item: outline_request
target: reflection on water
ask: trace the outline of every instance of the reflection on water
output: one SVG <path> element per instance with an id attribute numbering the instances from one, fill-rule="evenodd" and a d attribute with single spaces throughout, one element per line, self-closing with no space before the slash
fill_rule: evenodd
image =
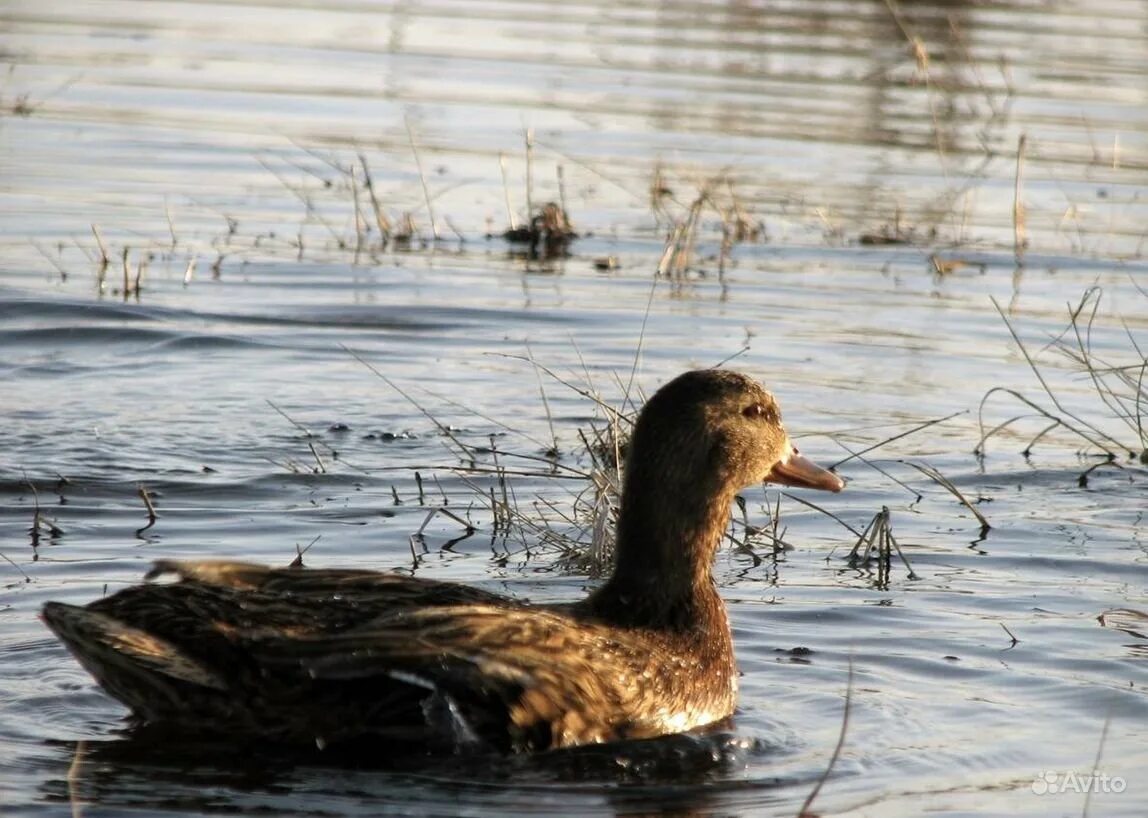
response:
<path id="1" fill-rule="evenodd" d="M 677 736 L 654 742 L 628 742 L 608 748 L 588 747 L 531 757 L 512 758 L 463 756 L 449 760 L 409 759 L 377 766 L 371 758 L 312 759 L 240 754 L 218 746 L 173 748 L 169 740 L 139 739 L 99 742 L 65 742 L 53 747 L 41 795 L 48 802 L 101 804 L 104 808 L 234 812 L 279 811 L 310 815 L 336 815 L 368 808 L 424 813 L 450 813 L 452 804 L 462 802 L 512 814 L 562 813 L 570 797 L 628 814 L 649 810 L 656 814 L 707 814 L 715 802 L 715 784 L 724 773 L 740 769 L 751 756 L 765 762 L 771 754 L 762 744 L 720 733 L 707 736 Z M 728 787 L 758 801 L 769 801 L 771 790 L 801 782 L 765 779 Z M 233 794 L 222 800 L 212 794 L 220 789 Z"/>
<path id="2" fill-rule="evenodd" d="M 1148 145 L 1144 3 L 1112 0 L 1083 9 L 1022 3 L 464 2 L 12 2 L 0 8 L 5 73 L 0 83 L 0 410 L 6 422 L 0 476 L 0 801 L 5 815 L 141 812 L 152 814 L 796 814 L 839 738 L 850 663 L 855 679 L 846 745 L 814 809 L 831 812 L 1082 814 L 1083 795 L 1035 793 L 1039 773 L 1092 770 L 1128 779 L 1127 791 L 1093 793 L 1090 814 L 1143 815 L 1145 750 L 1143 467 L 1124 456 L 1078 480 L 1097 459 L 1082 436 L 1028 416 L 992 434 L 978 460 L 980 399 L 1000 385 L 1051 406 L 989 297 L 999 302 L 1065 412 L 1099 425 L 1131 451 L 1144 444 L 1050 338 L 1069 339 L 1067 308 L 1095 283 L 1103 289 L 1087 341 L 1098 362 L 1137 373 L 1148 319 L 1140 283 Z M 236 758 L 119 735 L 121 714 L 35 619 L 44 600 L 86 601 L 139 579 L 151 559 L 214 556 L 287 563 L 305 548 L 307 564 L 406 570 L 537 600 L 576 599 L 592 581 L 537 531 L 507 535 L 487 508 L 495 477 L 460 473 L 453 438 L 510 468 L 507 490 L 525 516 L 586 542 L 585 519 L 568 519 L 589 467 L 579 435 L 608 416 L 558 379 L 537 378 L 528 360 L 619 406 L 630 374 L 645 394 L 682 369 L 731 359 L 777 391 L 803 449 L 828 463 L 922 427 L 841 466 L 849 490 L 819 504 L 858 531 L 884 506 L 912 568 L 848 565 L 854 532 L 774 489 L 746 493 L 748 519 L 765 534 L 720 553 L 716 574 L 731 610 L 741 671 L 741 706 L 728 732 L 528 759 L 459 758 L 398 769 L 260 754 Z M 528 214 L 523 129 L 533 129 L 530 206 L 562 200 L 581 234 L 570 257 L 541 261 L 511 257 L 496 234 Z M 699 200 L 697 246 L 684 274 L 654 281 L 666 232 Z M 903 460 L 935 467 L 990 520 L 987 533 L 958 499 Z M 999 392 L 982 407 L 988 429 L 1031 408 Z M 408 244 L 380 244 L 377 213 L 412 233 Z M 444 503 L 478 527 L 472 536 L 430 509 Z M 722 245 L 731 224 L 766 238 Z M 141 484 L 160 512 L 149 529 Z M 405 390 L 396 393 L 353 355 Z"/>
<path id="3" fill-rule="evenodd" d="M 536 202 L 559 196 L 553 165 L 563 164 L 573 213 L 583 227 L 630 231 L 648 224 L 649 188 L 656 161 L 680 172 L 672 192 L 683 201 L 700 178 L 727 168 L 743 204 L 786 240 L 854 239 L 872 230 L 968 243 L 1012 243 L 1018 139 L 1026 136 L 1020 200 L 1025 209 L 1025 237 L 1039 249 L 1103 254 L 1139 253 L 1145 215 L 1139 191 L 1147 168 L 1144 4 L 1108 2 L 1083 12 L 1034 10 L 1026 3 L 889 3 L 861 0 L 837 4 L 613 3 L 345 3 L 319 9 L 306 4 L 16 3 L 0 11 L 10 69 L 2 92 L 7 116 L 2 146 L 12 169 L 3 195 L 29 217 L 4 228 L 9 241 L 78 237 L 89 249 L 88 226 L 95 219 L 111 241 L 207 243 L 260 235 L 274 247 L 299 238 L 312 249 L 347 230 L 351 207 L 339 169 L 307 151 L 333 149 L 336 165 L 365 150 L 388 209 L 414 212 L 428 231 L 408 126 L 419 141 L 444 236 L 452 234 L 442 217 L 473 237 L 505 212 L 496 156 L 508 152 L 516 206 L 523 207 L 522 127 L 537 130 Z"/>

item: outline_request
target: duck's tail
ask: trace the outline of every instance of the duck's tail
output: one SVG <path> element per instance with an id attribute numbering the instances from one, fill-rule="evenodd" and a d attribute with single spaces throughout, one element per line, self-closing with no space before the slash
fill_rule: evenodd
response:
<path id="1" fill-rule="evenodd" d="M 48 602 L 43 606 L 41 618 L 105 690 L 131 708 L 136 715 L 149 719 L 183 709 L 188 685 L 220 691 L 227 690 L 227 683 L 215 672 L 168 641 L 102 613 L 85 608 L 57 602 Z"/>

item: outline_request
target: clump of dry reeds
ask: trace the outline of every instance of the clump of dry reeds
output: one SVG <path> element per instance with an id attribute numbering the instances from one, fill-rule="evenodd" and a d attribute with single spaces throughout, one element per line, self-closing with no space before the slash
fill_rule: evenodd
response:
<path id="1" fill-rule="evenodd" d="M 563 165 L 556 166 L 559 199 L 535 208 L 533 196 L 534 160 L 535 141 L 532 128 L 525 132 L 525 165 L 526 169 L 525 192 L 527 218 L 525 224 L 519 224 L 514 210 L 507 174 L 505 156 L 500 154 L 500 164 L 507 212 L 508 226 L 501 235 L 511 245 L 526 246 L 529 258 L 553 259 L 565 256 L 571 244 L 577 236 L 567 210 Z"/>
<path id="2" fill-rule="evenodd" d="M 761 222 L 751 218 L 730 174 L 724 172 L 693 183 L 693 193 L 686 201 L 677 199 L 664 167 L 659 164 L 655 168 L 650 187 L 650 206 L 658 224 L 666 228 L 666 240 L 657 271 L 661 277 L 682 278 L 694 265 L 699 233 L 706 211 L 715 214 L 720 221 L 720 243 L 717 255 L 718 272 L 723 272 L 734 246 L 740 243 L 764 240 L 765 228 Z"/>
<path id="3" fill-rule="evenodd" d="M 855 568 L 862 567 L 867 568 L 875 564 L 877 569 L 876 587 L 883 590 L 888 589 L 893 551 L 897 554 L 906 568 L 910 580 L 917 577 L 893 534 L 889 507 L 883 507 L 874 517 L 860 536 L 847 557 L 850 566 Z"/>
<path id="4" fill-rule="evenodd" d="M 1095 352 L 1092 341 L 1095 321 L 1102 296 L 1101 287 L 1090 287 L 1075 306 L 1070 305 L 1068 325 L 1044 347 L 1070 360 L 1076 370 L 1087 376 L 1107 415 L 1127 428 L 1129 434 L 1110 433 L 1111 424 L 1102 419 L 1091 419 L 1071 410 L 1060 400 L 1034 355 L 1030 352 L 997 302 L 993 302 L 1030 368 L 1039 382 L 1044 399 L 1030 397 L 1015 388 L 994 386 L 982 399 L 979 410 L 980 438 L 975 451 L 983 456 L 988 439 L 1017 422 L 1032 415 L 1013 416 L 986 430 L 985 407 L 991 397 L 1006 395 L 1023 404 L 1046 423 L 1029 441 L 1022 452 L 1027 458 L 1039 441 L 1056 429 L 1064 430 L 1084 441 L 1091 452 L 1099 454 L 1106 459 L 1081 475 L 1083 482 L 1091 471 L 1101 465 L 1117 465 L 1122 456 L 1148 466 L 1148 358 L 1129 328 L 1124 326 L 1133 360 L 1121 362 L 1108 361 Z"/>

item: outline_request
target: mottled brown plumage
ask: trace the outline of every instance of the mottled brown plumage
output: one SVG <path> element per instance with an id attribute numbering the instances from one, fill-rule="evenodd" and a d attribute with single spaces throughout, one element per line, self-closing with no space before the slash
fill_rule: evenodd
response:
<path id="1" fill-rule="evenodd" d="M 533 751 L 683 731 L 726 718 L 736 705 L 736 672 L 728 620 L 710 568 L 737 489 L 765 480 L 836 491 L 844 484 L 797 454 L 785 432 L 773 397 L 754 381 L 733 371 L 702 370 L 681 374 L 651 397 L 635 427 L 626 467 L 614 573 L 607 582 L 580 603 L 536 606 L 466 586 L 367 571 L 273 568 L 247 563 L 158 561 L 148 578 L 174 574 L 178 583 L 137 585 L 83 607 L 48 602 L 42 617 L 108 692 L 128 705 L 138 719 L 184 730 L 319 747 L 368 740 L 385 751 L 452 751 L 470 745 L 509 751 Z"/>

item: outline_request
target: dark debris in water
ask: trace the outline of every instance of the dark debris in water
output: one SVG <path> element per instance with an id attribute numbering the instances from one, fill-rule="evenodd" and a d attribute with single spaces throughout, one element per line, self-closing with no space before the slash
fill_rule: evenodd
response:
<path id="1" fill-rule="evenodd" d="M 558 258 L 566 255 L 570 245 L 577 236 L 565 210 L 553 201 L 543 206 L 532 216 L 529 224 L 524 226 L 514 226 L 503 232 L 502 237 L 512 245 L 527 245 L 530 258 Z"/>

